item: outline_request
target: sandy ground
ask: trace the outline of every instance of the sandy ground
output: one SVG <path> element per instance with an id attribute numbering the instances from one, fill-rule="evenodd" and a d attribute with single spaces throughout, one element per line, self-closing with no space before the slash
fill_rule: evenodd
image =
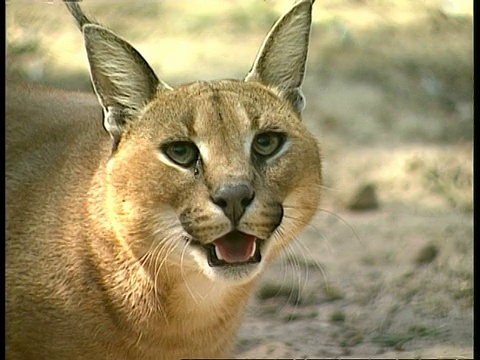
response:
<path id="1" fill-rule="evenodd" d="M 473 109 L 472 1 L 352 1 L 324 0 L 315 4 L 314 23 L 305 89 L 307 108 L 303 118 L 321 143 L 325 179 L 322 205 L 318 215 L 278 261 L 270 266 L 249 303 L 234 355 L 239 358 L 376 358 L 473 358 Z M 213 2 L 201 10 L 191 2 L 150 2 L 146 5 L 129 5 L 129 11 L 120 13 L 105 2 L 92 1 L 84 7 L 134 44 L 170 82 L 189 80 L 239 76 L 245 73 L 270 23 L 288 3 L 275 1 Z M 91 90 L 81 38 L 60 4 L 23 6 L 7 4 L 7 67 L 22 77 L 67 88 Z M 164 14 L 170 20 L 161 31 L 158 18 Z M 222 20 L 224 31 L 217 29 Z"/>
<path id="2" fill-rule="evenodd" d="M 433 212 L 400 205 L 383 205 L 381 209 L 359 213 L 340 211 L 334 215 L 321 213 L 282 260 L 269 269 L 255 297 L 251 301 L 240 337 L 237 355 L 241 357 L 356 357 L 434 358 L 445 357 L 472 357 L 473 331 L 472 303 L 473 299 L 472 276 L 472 216 L 452 211 Z M 422 249 L 438 248 L 437 257 L 426 255 L 422 264 Z"/>

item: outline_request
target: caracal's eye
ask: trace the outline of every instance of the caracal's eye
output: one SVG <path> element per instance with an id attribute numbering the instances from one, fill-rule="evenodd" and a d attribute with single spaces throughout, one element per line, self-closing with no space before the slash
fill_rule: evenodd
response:
<path id="1" fill-rule="evenodd" d="M 175 163 L 183 167 L 189 167 L 193 165 L 198 158 L 199 154 L 199 150 L 194 143 L 186 141 L 175 141 L 162 146 L 162 150 L 167 157 Z"/>
<path id="2" fill-rule="evenodd" d="M 285 136 L 284 134 L 276 132 L 262 132 L 264 133 L 257 134 L 254 139 L 252 144 L 252 148 L 255 154 L 259 155 L 261 157 L 268 157 L 273 155 L 280 149 L 284 142 Z"/>

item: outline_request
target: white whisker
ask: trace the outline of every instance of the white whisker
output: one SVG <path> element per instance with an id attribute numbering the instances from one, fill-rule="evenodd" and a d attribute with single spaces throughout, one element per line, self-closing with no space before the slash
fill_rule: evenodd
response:
<path id="1" fill-rule="evenodd" d="M 184 266 L 183 268 L 184 262 L 184 260 L 185 252 L 191 241 L 190 239 L 186 241 L 182 249 L 180 261 L 180 270 L 182 278 L 185 284 L 186 288 L 190 295 L 193 301 L 198 305 L 198 302 L 189 284 L 186 276 L 185 275 Z"/>

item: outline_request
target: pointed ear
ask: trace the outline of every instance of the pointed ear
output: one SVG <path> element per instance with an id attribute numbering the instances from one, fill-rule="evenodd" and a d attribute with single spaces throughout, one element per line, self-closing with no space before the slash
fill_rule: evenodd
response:
<path id="1" fill-rule="evenodd" d="M 168 85 L 158 80 L 152 69 L 140 54 L 130 44 L 102 26 L 94 24 L 87 24 L 82 27 L 89 64 L 92 82 L 100 103 L 104 110 L 104 126 L 113 138 L 115 149 L 119 142 L 127 122 L 134 120 L 147 103 L 151 101 L 158 91 L 164 89 L 171 89 Z"/>
<path id="2" fill-rule="evenodd" d="M 281 95 L 291 102 L 296 111 L 301 112 L 305 106 L 305 100 L 301 88 L 304 76 L 309 42 L 311 23 L 311 15 L 313 0 L 303 0 L 296 3 L 293 8 L 277 21 L 271 29 L 259 51 L 256 59 L 250 71 L 246 76 L 245 81 L 258 81 L 279 91 Z"/>

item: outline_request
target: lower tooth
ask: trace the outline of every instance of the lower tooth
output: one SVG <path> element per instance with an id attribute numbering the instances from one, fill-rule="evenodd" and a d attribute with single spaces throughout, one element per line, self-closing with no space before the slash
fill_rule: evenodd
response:
<path id="1" fill-rule="evenodd" d="M 217 246 L 215 246 L 215 253 L 218 259 L 219 260 L 223 260 L 223 258 L 220 253 L 220 251 L 219 251 Z"/>

